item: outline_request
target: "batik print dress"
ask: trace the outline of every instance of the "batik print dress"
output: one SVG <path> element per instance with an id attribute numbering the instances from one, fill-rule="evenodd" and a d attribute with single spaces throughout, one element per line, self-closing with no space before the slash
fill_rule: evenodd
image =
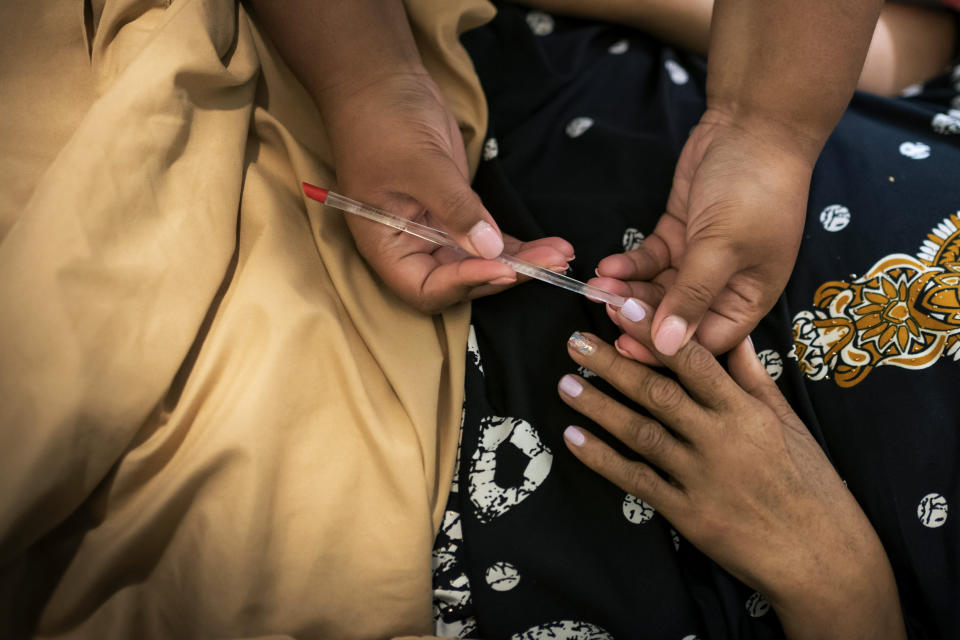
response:
<path id="1" fill-rule="evenodd" d="M 909 634 L 914 638 L 960 638 L 960 540 L 956 510 L 960 495 L 960 67 L 895 99 L 858 94 L 827 144 L 814 173 L 802 247 L 792 279 L 775 307 L 752 334 L 761 361 L 829 456 L 879 533 L 894 568 Z M 567 357 L 566 340 L 574 330 L 588 330 L 611 342 L 619 335 L 599 304 L 536 281 L 474 303 L 458 469 L 434 555 L 437 633 L 494 640 L 645 638 L 679 640 L 782 638 L 782 629 L 764 596 L 737 581 L 685 541 L 651 506 L 617 488 L 578 462 L 563 444 L 562 431 L 574 423 L 601 435 L 604 431 L 565 405 L 557 396 L 556 383 L 567 372 L 593 377 Z M 636 31 L 503 5 L 493 23 L 464 36 L 485 88 L 492 117 L 475 187 L 505 232 L 526 239 L 555 235 L 569 239 L 577 250 L 571 276 L 587 281 L 600 258 L 639 246 L 663 212 L 677 156 L 704 109 L 704 60 L 678 52 Z M 617 393 L 596 377 L 590 380 L 612 395 Z"/>

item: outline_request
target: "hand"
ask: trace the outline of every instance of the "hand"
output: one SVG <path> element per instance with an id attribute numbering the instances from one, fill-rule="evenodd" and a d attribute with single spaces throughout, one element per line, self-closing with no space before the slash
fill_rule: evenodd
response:
<path id="1" fill-rule="evenodd" d="M 728 355 L 729 375 L 706 349 L 692 341 L 661 361 L 678 376 L 679 383 L 644 365 L 619 355 L 616 349 L 587 334 L 588 346 L 572 338 L 568 348 L 572 359 L 602 377 L 651 413 L 651 419 L 611 399 L 577 376 L 567 376 L 560 383 L 560 395 L 567 404 L 594 420 L 646 460 L 630 461 L 584 430 L 570 426 L 564 434 L 569 449 L 577 458 L 615 484 L 656 508 L 685 538 L 743 582 L 764 594 L 775 608 L 788 637 L 886 638 L 905 637 L 893 574 L 880 541 L 866 517 L 817 444 L 761 366 L 749 341 L 744 341 Z M 618 314 L 619 324 L 631 338 L 652 349 L 650 316 L 633 323 L 622 312 L 639 319 L 642 307 L 632 300 Z"/>
<path id="2" fill-rule="evenodd" d="M 735 125 L 731 119 L 709 109 L 692 133 L 679 158 L 666 210 L 653 232 L 636 250 L 607 257 L 599 263 L 594 284 L 626 296 L 637 297 L 658 308 L 653 323 L 657 352 L 672 356 L 693 334 L 712 353 L 725 352 L 744 339 L 774 304 L 792 271 L 802 233 L 812 165 L 809 154 L 791 153 L 791 141 L 772 129 L 758 130 Z M 653 357 L 646 353 L 640 360 L 653 363 Z"/>
<path id="3" fill-rule="evenodd" d="M 435 83 L 424 73 L 392 74 L 356 88 L 335 87 L 342 95 L 335 99 L 325 98 L 324 117 L 333 142 L 339 187 L 343 193 L 422 223 L 446 229 L 465 249 L 484 258 L 494 258 L 504 251 L 561 273 L 573 257 L 573 246 L 560 238 L 546 238 L 524 243 L 505 235 L 502 240 L 496 224 L 468 183 L 466 158 L 457 122 L 445 105 Z M 435 312 L 459 301 L 497 292 L 519 281 L 511 268 L 494 260 L 477 259 L 360 218 L 348 217 L 348 224 L 361 253 L 387 284 L 402 298 L 422 311 Z"/>

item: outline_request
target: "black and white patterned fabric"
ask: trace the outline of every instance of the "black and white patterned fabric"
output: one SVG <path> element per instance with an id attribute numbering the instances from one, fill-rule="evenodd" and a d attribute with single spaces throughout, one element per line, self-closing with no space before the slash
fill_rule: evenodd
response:
<path id="1" fill-rule="evenodd" d="M 960 638 L 960 538 L 954 509 L 960 497 L 960 68 L 894 99 L 858 94 L 825 149 L 814 174 L 803 245 L 793 277 L 778 304 L 752 334 L 762 362 L 826 451 L 877 529 L 894 567 L 911 638 Z M 536 281 L 474 303 L 458 470 L 435 556 L 437 634 L 495 640 L 646 638 L 678 640 L 781 638 L 783 631 L 764 596 L 741 584 L 683 540 L 653 508 L 594 474 L 566 451 L 561 432 L 570 423 L 604 432 L 560 401 L 555 385 L 569 371 L 592 377 L 567 357 L 565 343 L 571 332 L 584 329 L 612 341 L 618 334 L 599 304 Z M 571 240 L 578 253 L 570 275 L 585 281 L 603 256 L 637 247 L 663 212 L 677 155 L 704 108 L 705 61 L 666 46 L 637 31 L 502 5 L 493 23 L 463 36 L 484 85 L 491 112 L 489 135 L 474 186 L 505 232 L 524 239 L 555 235 Z M 595 377 L 592 381 L 616 397 L 616 392 Z"/>

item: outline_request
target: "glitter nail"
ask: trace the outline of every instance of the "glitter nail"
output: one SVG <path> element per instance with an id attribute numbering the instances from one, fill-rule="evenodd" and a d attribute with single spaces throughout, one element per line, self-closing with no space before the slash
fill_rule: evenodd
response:
<path id="1" fill-rule="evenodd" d="M 569 345 L 573 347 L 575 350 L 584 355 L 589 355 L 596 351 L 596 346 L 587 338 L 582 334 L 578 332 L 574 332 L 568 340 Z"/>

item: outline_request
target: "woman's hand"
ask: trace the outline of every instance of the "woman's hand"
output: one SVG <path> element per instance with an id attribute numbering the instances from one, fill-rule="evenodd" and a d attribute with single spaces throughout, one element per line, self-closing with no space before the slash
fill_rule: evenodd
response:
<path id="1" fill-rule="evenodd" d="M 873 528 L 812 436 L 784 399 L 757 359 L 750 341 L 744 341 L 728 355 L 729 374 L 703 346 L 691 341 L 670 356 L 655 351 L 650 335 L 652 310 L 630 300 L 616 316 L 626 336 L 651 350 L 678 377 L 678 382 L 617 353 L 617 349 L 590 335 L 573 334 L 568 349 L 573 360 L 599 375 L 652 414 L 650 418 L 608 397 L 577 376 L 566 376 L 559 385 L 564 402 L 597 422 L 645 460 L 628 460 L 599 439 L 574 426 L 564 433 L 569 449 L 577 458 L 624 490 L 651 504 L 688 540 L 739 579 L 764 594 L 774 607 L 789 638 L 905 638 L 894 578 L 887 557 Z"/>
<path id="2" fill-rule="evenodd" d="M 546 238 L 526 243 L 501 235 L 494 220 L 469 185 L 467 162 L 458 124 L 422 63 L 402 0 L 249 0 L 258 22 L 319 107 L 333 150 L 339 191 L 348 196 L 445 230 L 476 260 L 379 224 L 348 216 L 348 223 L 360 252 L 383 279 L 404 300 L 424 312 L 436 312 L 459 301 L 493 293 L 522 280 L 507 265 L 491 260 L 504 251 L 553 270 L 563 271 L 573 256 L 573 247 L 560 238 Z"/>
<path id="3" fill-rule="evenodd" d="M 680 156 L 666 210 L 653 231 L 636 250 L 607 257 L 599 263 L 593 284 L 620 294 L 639 298 L 658 309 L 653 322 L 656 346 L 661 353 L 672 354 L 692 336 L 713 353 L 724 353 L 743 340 L 775 303 L 792 271 L 803 229 L 812 163 L 809 157 L 790 153 L 775 132 L 745 129 L 719 113 L 708 111 L 691 135 Z M 647 354 L 641 360 L 652 364 L 653 359 Z"/>
<path id="4" fill-rule="evenodd" d="M 425 73 L 393 74 L 355 88 L 335 87 L 342 95 L 324 100 L 324 118 L 332 138 L 339 188 L 345 194 L 425 224 L 446 229 L 464 248 L 483 258 L 494 258 L 503 251 L 562 273 L 574 255 L 572 246 L 560 238 L 546 238 L 524 243 L 508 236 L 501 237 L 493 219 L 469 185 L 467 164 L 459 127 L 431 78 Z M 434 312 L 460 301 L 494 293 L 519 282 L 512 268 L 491 259 L 477 259 L 351 215 L 347 220 L 360 252 L 390 287 L 404 300 L 423 311 Z"/>

